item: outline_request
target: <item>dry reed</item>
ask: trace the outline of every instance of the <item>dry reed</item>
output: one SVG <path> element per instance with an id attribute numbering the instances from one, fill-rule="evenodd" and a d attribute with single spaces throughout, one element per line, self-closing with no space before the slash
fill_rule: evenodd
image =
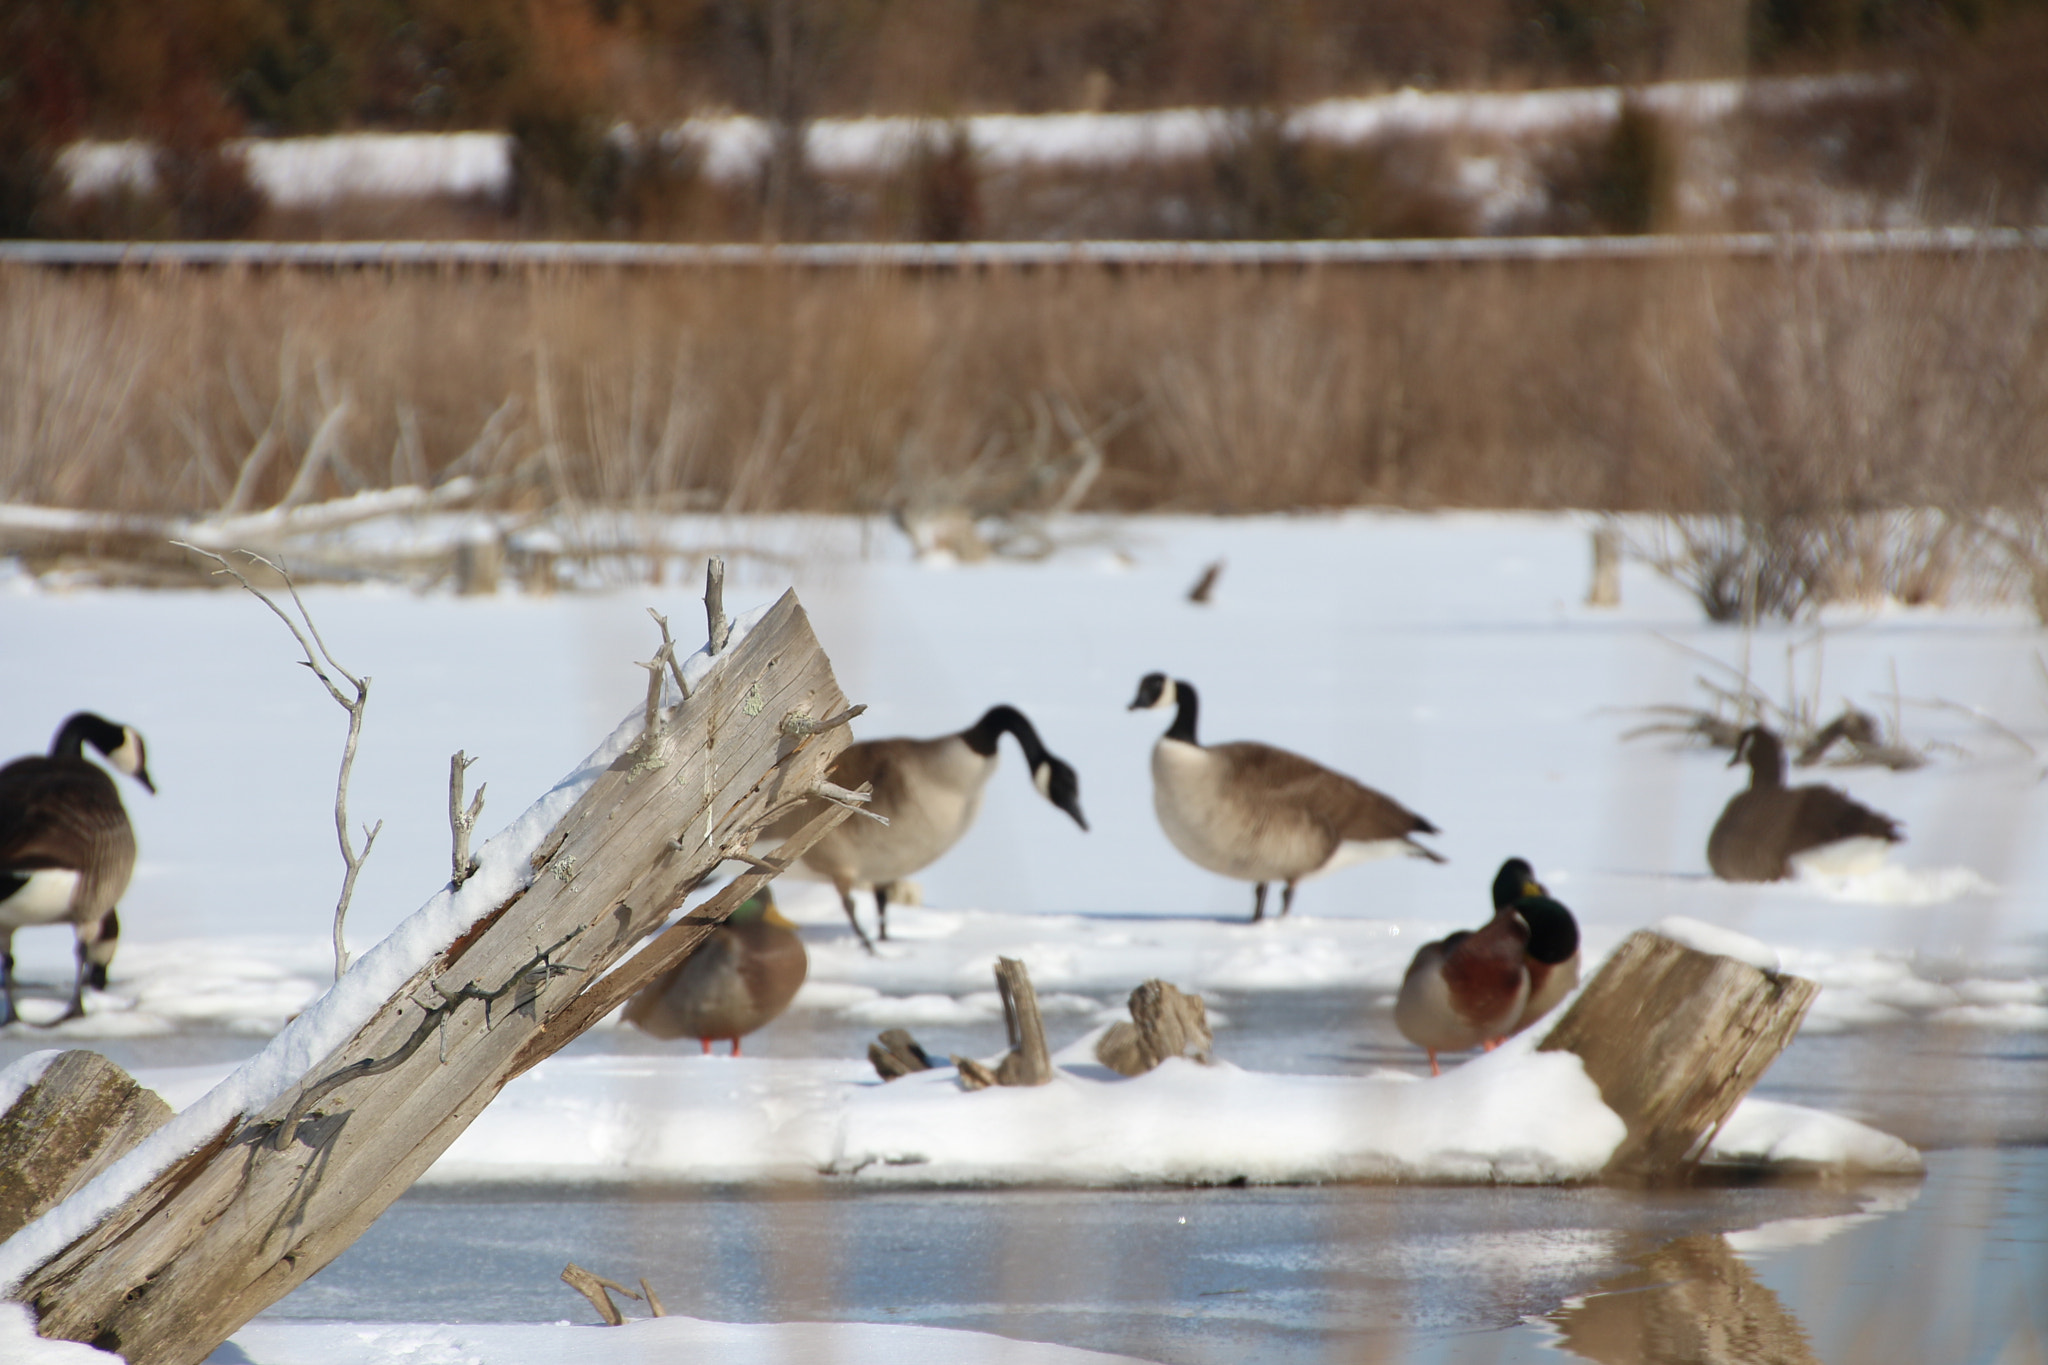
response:
<path id="1" fill-rule="evenodd" d="M 1084 507 L 1240 512 L 1367 503 L 1413 507 L 1574 508 L 1725 514 L 1759 536 L 1780 525 L 1842 537 L 1815 520 L 1913 508 L 2029 516 L 2048 482 L 2048 279 L 2030 257 L 1998 256 L 1457 265 L 1294 271 L 1057 270 L 971 274 L 557 271 L 388 274 L 0 272 L 0 500 L 113 510 L 203 511 L 474 474 L 496 505 L 535 507 L 571 500 L 655 508 L 1026 511 L 1050 505 L 1067 485 L 1081 430 L 1099 435 L 1103 462 Z"/>

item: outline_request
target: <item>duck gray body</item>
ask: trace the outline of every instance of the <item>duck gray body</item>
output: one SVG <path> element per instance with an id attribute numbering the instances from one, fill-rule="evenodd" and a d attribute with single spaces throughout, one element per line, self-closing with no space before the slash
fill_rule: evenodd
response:
<path id="1" fill-rule="evenodd" d="M 134 730 L 86 712 L 68 717 L 45 756 L 25 756 L 0 768 L 0 994 L 0 1026 L 15 1021 L 12 940 L 18 928 L 60 923 L 72 924 L 77 938 L 77 971 L 64 1020 L 82 1014 L 82 995 L 86 984 L 103 990 L 119 936 L 117 905 L 132 875 L 137 853 L 132 827 L 111 777 L 82 754 L 87 742 L 153 792 L 143 741 Z"/>
<path id="2" fill-rule="evenodd" d="M 1078 799 L 1078 779 L 1069 765 L 1046 750 L 1030 721 L 1012 706 L 995 706 L 968 730 L 931 739 L 895 738 L 858 742 L 844 749 L 829 769 L 829 781 L 850 790 L 868 784 L 872 793 L 866 809 L 889 820 L 887 826 L 858 816 L 841 822 L 802 858 L 803 866 L 835 883 L 854 931 L 867 943 L 855 912 L 852 891 L 867 888 L 877 896 L 878 936 L 886 940 L 886 909 L 889 885 L 932 864 L 963 837 L 978 815 L 987 782 L 999 766 L 998 740 L 1005 733 L 1013 735 L 1023 750 L 1036 790 L 1087 830 Z M 808 808 L 792 813 L 765 832 L 768 838 L 786 837 L 815 812 Z"/>
<path id="3" fill-rule="evenodd" d="M 1184 856 L 1209 871 L 1256 884 L 1253 920 L 1262 918 L 1266 883 L 1284 882 L 1282 913 L 1288 912 L 1297 882 L 1360 861 L 1399 854 L 1443 861 L 1437 853 L 1415 842 L 1413 835 L 1437 832 L 1435 826 L 1379 792 L 1288 750 L 1248 740 L 1203 747 L 1196 735 L 1199 700 L 1191 684 L 1155 673 L 1144 678 L 1130 709 L 1176 708 L 1174 725 L 1154 746 L 1151 762 L 1155 811 L 1167 837 Z"/>
<path id="4" fill-rule="evenodd" d="M 1897 821 L 1865 806 L 1834 787 L 1819 784 L 1787 787 L 1782 746 L 1776 735 L 1764 727 L 1750 727 L 1739 738 L 1731 766 L 1747 759 L 1751 768 L 1751 785 L 1729 801 L 1712 829 L 1707 844 L 1707 862 L 1716 876 L 1728 881 L 1755 882 L 1780 880 L 1792 875 L 1792 859 L 1862 840 L 1878 847 L 1903 840 Z"/>

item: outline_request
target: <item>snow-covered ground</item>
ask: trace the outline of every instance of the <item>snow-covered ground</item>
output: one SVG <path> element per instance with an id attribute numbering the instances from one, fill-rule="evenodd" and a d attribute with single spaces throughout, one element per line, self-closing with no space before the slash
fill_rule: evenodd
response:
<path id="1" fill-rule="evenodd" d="M 501 196 L 511 187 L 511 139 L 502 133 L 366 133 L 243 142 L 252 181 L 279 207 L 315 206 L 348 197 Z M 1613 119 L 1624 97 L 1618 86 L 1514 92 L 1397 91 L 1382 95 L 1324 100 L 1294 110 L 1286 125 L 1300 136 L 1340 145 L 1360 145 L 1387 136 L 1456 133 L 1532 139 Z M 1229 110 L 1187 108 L 1140 113 L 981 114 L 960 120 L 983 166 L 991 170 L 1053 165 L 1098 166 L 1205 155 L 1238 132 Z M 1897 87 L 1895 77 L 1846 76 L 1763 80 L 1667 82 L 1632 92 L 1661 114 L 1695 123 L 1727 118 L 1747 100 L 1773 106 Z M 819 170 L 834 174 L 886 172 L 901 164 L 935 129 L 931 120 L 905 117 L 817 119 L 807 130 L 807 155 Z M 772 130 L 757 117 L 729 115 L 693 118 L 662 135 L 695 146 L 711 179 L 734 182 L 757 174 L 772 144 Z M 58 165 L 76 195 L 149 187 L 154 180 L 147 143 L 82 141 L 64 150 Z M 1498 176 L 1502 167 L 1489 162 L 1468 167 L 1467 175 Z M 1512 198 L 1518 187 L 1501 184 L 1497 192 Z"/>
<path id="2" fill-rule="evenodd" d="M 1044 563 L 918 561 L 885 524 L 806 518 L 681 523 L 671 543 L 722 546 L 733 560 L 727 600 L 751 606 L 794 581 L 869 736 L 956 730 L 998 700 L 1019 705 L 1077 770 L 1092 833 L 1076 830 L 1006 764 L 968 838 L 921 877 L 925 906 L 892 908 L 892 939 L 874 959 L 858 952 L 829 889 L 786 882 L 783 900 L 810 938 L 813 974 L 794 1019 L 842 1019 L 852 1034 L 990 1018 L 989 966 L 999 953 L 1028 963 L 1061 1044 L 1109 1017 L 1147 976 L 1227 994 L 1341 989 L 1381 1013 L 1417 944 L 1484 919 L 1494 867 L 1518 854 L 1578 913 L 1595 960 L 1631 931 L 1676 916 L 1751 937 L 1824 988 L 1810 1028 L 1854 1031 L 1908 1019 L 2003 1031 L 2048 1028 L 2048 881 L 2040 830 L 2048 704 L 2038 627 L 2017 609 L 1839 609 L 1814 626 L 1741 633 L 1704 624 L 1684 594 L 1631 565 L 1620 610 L 1586 608 L 1587 524 L 1573 516 L 1357 514 L 1235 520 L 1078 518 L 1053 527 L 1064 548 Z M 1317 1077 L 1175 1064 L 1139 1081 L 1111 1081 L 1073 1050 L 1068 1073 L 1046 1091 L 958 1093 L 944 1072 L 880 1087 L 856 1052 L 805 1060 L 607 1054 L 562 1054 L 520 1082 L 450 1152 L 432 1179 L 780 1178 L 798 1170 L 881 1182 L 1267 1180 L 1420 1175 L 1453 1180 L 1551 1180 L 1597 1168 L 1615 1125 L 1570 1058 L 1510 1048 L 1426 1082 L 1379 1073 Z M 64 592 L 17 575 L 0 579 L 0 753 L 40 750 L 65 713 L 91 706 L 143 730 L 160 796 L 124 788 L 143 848 L 111 985 L 82 1022 L 0 1037 L 10 1050 L 143 1038 L 194 1063 L 148 1078 L 186 1106 L 226 1068 L 197 1056 L 199 1040 L 272 1032 L 324 988 L 326 927 L 339 881 L 330 786 L 344 718 L 304 673 L 275 618 L 241 594 Z M 489 829 L 556 787 L 638 702 L 653 636 L 643 605 L 695 622 L 694 588 L 669 586 L 533 598 L 456 599 L 384 588 L 314 589 L 307 598 L 337 656 L 375 679 L 351 811 L 386 823 L 357 891 L 349 937 L 363 951 L 445 882 L 447 754 L 482 755 Z M 1383 788 L 1441 825 L 1448 864 L 1372 863 L 1305 884 L 1290 918 L 1248 925 L 1250 889 L 1194 869 L 1168 845 L 1151 811 L 1147 755 L 1160 720 L 1124 711 L 1140 675 L 1156 668 L 1198 684 L 1204 739 L 1256 738 L 1298 749 Z M 1718 754 L 1623 737 L 1648 705 L 1691 702 L 1746 656 L 1765 689 L 1890 711 L 1895 688 L 1908 740 L 1935 748 L 1923 770 L 1821 772 L 1905 823 L 1910 840 L 1875 874 L 1764 887 L 1722 885 L 1704 875 L 1705 831 L 1742 779 Z M 1912 1157 L 1865 1128 L 1754 1100 L 1720 1140 L 1730 1155 L 1900 1170 Z M 17 936 L 28 980 L 69 984 L 69 933 L 51 928 Z M 1203 564 L 1227 561 L 1210 606 L 1184 600 Z M 1228 1008 L 1216 1051 L 1231 1060 Z"/>

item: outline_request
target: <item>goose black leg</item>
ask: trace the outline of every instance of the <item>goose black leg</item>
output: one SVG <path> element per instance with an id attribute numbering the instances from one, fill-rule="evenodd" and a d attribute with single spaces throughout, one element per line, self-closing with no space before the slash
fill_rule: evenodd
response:
<path id="1" fill-rule="evenodd" d="M 1268 883 L 1261 881 L 1255 884 L 1255 902 L 1252 922 L 1258 922 L 1262 920 Z"/>
<path id="2" fill-rule="evenodd" d="M 876 884 L 874 893 L 876 902 L 878 925 L 878 938 L 883 941 L 887 941 L 886 914 L 889 892 L 889 884 Z"/>
<path id="3" fill-rule="evenodd" d="M 874 955 L 874 946 L 859 923 L 855 903 L 849 886 L 842 885 L 838 888 L 843 907 L 853 930 L 863 947 L 870 955 Z"/>
<path id="4" fill-rule="evenodd" d="M 0 946 L 0 998 L 0 1021 L 0 1027 L 4 1027 L 17 1021 L 18 1017 L 15 1008 L 14 958 L 11 951 L 11 929 L 6 936 L 5 946 Z"/>
<path id="5" fill-rule="evenodd" d="M 1289 913 L 1297 882 L 1291 879 L 1284 884 L 1283 895 L 1279 916 L 1284 917 Z"/>

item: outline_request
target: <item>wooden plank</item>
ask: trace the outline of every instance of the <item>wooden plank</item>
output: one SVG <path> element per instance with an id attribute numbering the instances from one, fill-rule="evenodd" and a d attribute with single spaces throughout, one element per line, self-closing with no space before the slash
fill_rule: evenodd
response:
<path id="1" fill-rule="evenodd" d="M 1655 1180 L 1686 1178 L 1716 1131 L 1793 1036 L 1819 990 L 1817 983 L 1724 956 L 1702 952 L 1650 931 L 1638 931 L 1625 940 L 1539 1045 L 1540 1050 L 1568 1050 L 1579 1056 L 1608 1106 L 1622 1118 L 1629 1132 L 1606 1169 L 1611 1178 Z"/>
<path id="2" fill-rule="evenodd" d="M 55 1057 L 39 1079 L 27 1087 L 0 1118 L 0 1242 L 80 1188 L 131 1149 L 172 1114 L 160 1096 L 136 1083 L 122 1068 L 94 1051 L 72 1050 Z"/>
<path id="3" fill-rule="evenodd" d="M 599 1017 L 569 1014 L 579 996 L 643 940 L 722 858 L 747 848 L 769 820 L 808 795 L 846 740 L 844 727 L 815 733 L 791 718 L 832 716 L 846 703 L 795 596 L 787 593 L 653 735 L 622 756 L 565 815 L 535 855 L 536 880 L 398 990 L 368 1023 L 276 1102 L 217 1135 L 215 1149 L 176 1164 L 25 1281 L 16 1294 L 37 1309 L 42 1335 L 84 1341 L 124 1354 L 135 1365 L 195 1365 L 243 1323 L 333 1259 L 438 1157 L 518 1070 L 534 1039 L 562 1024 L 560 1042 Z"/>

